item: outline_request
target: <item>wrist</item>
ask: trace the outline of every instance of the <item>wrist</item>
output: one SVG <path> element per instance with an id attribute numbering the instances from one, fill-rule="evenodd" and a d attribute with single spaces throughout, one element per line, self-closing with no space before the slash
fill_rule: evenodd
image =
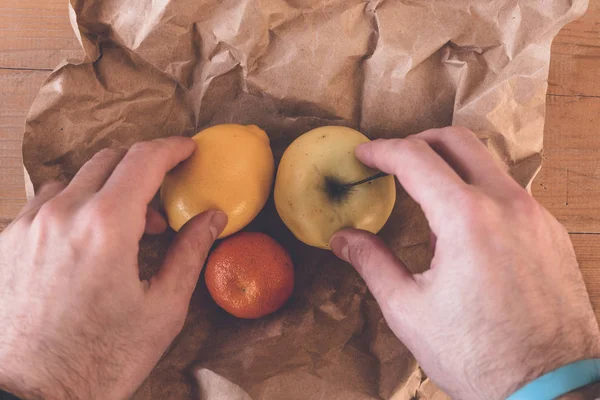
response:
<path id="1" fill-rule="evenodd" d="M 559 397 L 557 400 L 583 400 L 596 399 L 600 398 L 600 381 L 595 383 L 591 384 L 584 387 L 571 392 Z"/>
<path id="2" fill-rule="evenodd" d="M 143 380 L 135 374 L 136 357 L 134 353 L 119 352 L 113 348 L 101 346 L 101 342 L 97 341 L 95 346 L 89 347 L 78 345 L 76 340 L 72 339 L 67 345 L 61 340 L 57 341 L 40 335 L 22 334 L 21 336 L 13 335 L 11 340 L 9 335 L 0 338 L 0 389 L 13 394 L 23 400 L 41 399 L 45 400 L 114 399 L 122 399 L 129 398 L 137 387 L 136 382 Z"/>
<path id="3" fill-rule="evenodd" d="M 584 388 L 600 381 L 600 358 L 590 359 L 580 360 L 566 365 L 554 370 L 539 377 L 528 383 L 509 396 L 506 400 L 547 400 L 563 398 L 577 398 L 570 395 L 575 395 L 576 391 L 580 391 Z"/>
<path id="4" fill-rule="evenodd" d="M 528 384 L 550 373 L 568 365 L 584 360 L 600 359 L 600 340 L 596 332 L 592 335 L 581 334 L 568 337 L 564 337 L 559 341 L 560 345 L 531 348 L 527 351 L 526 356 L 520 355 L 520 368 L 517 361 L 513 367 L 513 371 L 518 371 L 516 376 L 518 378 L 512 380 L 512 384 L 507 385 L 503 395 L 497 398 L 505 399 Z"/>
<path id="5" fill-rule="evenodd" d="M 37 399 L 51 400 L 56 399 L 62 399 L 66 400 L 92 398 L 89 394 L 89 382 L 84 381 L 85 371 L 75 366 L 72 358 L 60 353 L 60 349 L 50 347 L 41 342 L 22 339 L 3 343 L 0 347 L 0 388 L 24 400 Z"/>

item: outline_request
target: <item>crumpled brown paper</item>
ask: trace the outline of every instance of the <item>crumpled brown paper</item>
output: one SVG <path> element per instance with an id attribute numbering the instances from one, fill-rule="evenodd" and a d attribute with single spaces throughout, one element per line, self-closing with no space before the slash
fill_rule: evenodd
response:
<path id="1" fill-rule="evenodd" d="M 587 0 L 515 0 L 497 1 L 381 0 L 71 0 L 69 10 L 73 27 L 86 55 L 83 59 L 64 62 L 46 81 L 29 113 L 23 147 L 24 163 L 35 187 L 50 178 L 69 179 L 98 149 L 168 135 L 190 135 L 207 126 L 228 122 L 259 125 L 269 133 L 276 159 L 296 136 L 317 126 L 337 124 L 355 127 L 371 137 L 402 137 L 425 129 L 453 124 L 475 129 L 521 184 L 528 185 L 540 166 L 546 85 L 552 39 L 563 25 L 585 11 Z M 256 321 L 238 320 L 222 312 L 211 300 L 202 282 L 198 285 L 183 332 L 134 397 L 140 399 L 224 398 L 220 394 L 233 389 L 232 399 L 374 399 L 394 396 L 394 400 L 439 399 L 442 395 L 422 374 L 406 348 L 391 334 L 378 307 L 353 269 L 326 251 L 309 248 L 295 240 L 279 220 L 271 201 L 249 229 L 261 230 L 277 238 L 291 252 L 297 273 L 297 286 L 289 304 L 275 314 Z M 396 208 L 381 236 L 414 271 L 426 269 L 430 257 L 427 225 L 418 207 L 400 189 Z M 140 257 L 141 275 L 146 278 L 158 268 L 170 236 L 143 239 Z"/>

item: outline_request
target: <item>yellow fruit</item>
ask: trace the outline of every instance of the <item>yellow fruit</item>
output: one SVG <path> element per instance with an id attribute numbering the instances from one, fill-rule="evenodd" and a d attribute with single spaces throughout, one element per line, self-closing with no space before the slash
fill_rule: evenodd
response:
<path id="1" fill-rule="evenodd" d="M 330 240 L 334 233 L 343 228 L 356 228 L 376 233 L 382 228 L 392 212 L 396 196 L 394 176 L 386 176 L 348 188 L 347 185 L 373 176 L 379 172 L 362 164 L 355 156 L 354 152 L 357 145 L 370 141 L 367 137 L 355 130 L 349 128 L 336 126 L 327 126 L 312 130 L 298 137 L 284 152 L 278 168 L 274 193 L 275 205 L 282 220 L 297 238 L 308 245 L 328 249 Z"/>
<path id="2" fill-rule="evenodd" d="M 161 188 L 161 198 L 171 227 L 177 231 L 192 217 L 210 209 L 220 209 L 228 215 L 229 221 L 220 238 L 228 236 L 242 229 L 256 217 L 265 204 L 270 193 L 274 174 L 274 162 L 268 135 L 256 125 L 245 126 L 234 124 L 215 125 L 202 131 L 193 137 L 197 145 L 197 149 L 192 156 L 167 174 Z"/>

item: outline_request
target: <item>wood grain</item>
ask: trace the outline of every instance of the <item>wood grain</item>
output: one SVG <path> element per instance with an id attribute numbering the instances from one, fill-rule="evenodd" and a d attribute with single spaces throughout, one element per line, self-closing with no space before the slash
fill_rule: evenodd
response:
<path id="1" fill-rule="evenodd" d="M 590 0 L 588 10 L 584 16 L 564 27 L 554 41 L 552 47 L 552 54 L 549 77 L 549 95 L 600 96 L 600 90 L 600 42 L 600 0 Z"/>
<path id="2" fill-rule="evenodd" d="M 572 232 L 589 233 L 600 233 L 600 136 L 597 128 L 600 124 L 600 38 L 600 0 L 591 0 L 586 15 L 563 28 L 553 43 L 549 79 L 549 90 L 547 98 L 547 112 L 544 138 L 545 158 L 544 165 L 532 187 L 533 195 Z"/>
<path id="3" fill-rule="evenodd" d="M 581 270 L 597 320 L 600 320 L 600 272 L 599 268 L 600 264 L 600 235 L 594 234 L 572 234 L 571 237 L 580 265 Z"/>
<path id="4" fill-rule="evenodd" d="M 68 58 L 76 58 L 82 55 L 79 44 L 74 35 L 68 17 L 68 0 L 35 0 L 31 1 L 15 0 L 0 0 L 0 68 L 23 69 L 41 69 L 52 70 L 62 60 Z"/>
<path id="5" fill-rule="evenodd" d="M 41 85 L 49 73 L 48 71 L 8 70 L 0 69 L 0 189 L 0 220 L 13 218 L 18 212 L 25 202 L 24 179 L 21 152 L 21 145 L 25 116 Z"/>
<path id="6" fill-rule="evenodd" d="M 589 233 L 600 233 L 600 136 L 597 129 L 600 125 L 600 97 L 547 96 L 547 115 L 544 142 L 545 147 L 543 168 L 532 186 L 533 195 L 572 232 Z"/>

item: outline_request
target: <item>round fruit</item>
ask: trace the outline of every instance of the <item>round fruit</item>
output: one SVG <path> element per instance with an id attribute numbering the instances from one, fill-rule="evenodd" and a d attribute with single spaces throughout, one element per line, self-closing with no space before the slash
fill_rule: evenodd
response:
<path id="1" fill-rule="evenodd" d="M 367 137 L 355 130 L 349 128 L 336 126 L 327 126 L 312 130 L 298 137 L 285 151 L 281 159 L 277 173 L 274 194 L 275 205 L 282 220 L 297 238 L 308 245 L 328 249 L 330 240 L 334 233 L 343 228 L 355 228 L 377 233 L 384 225 L 392 212 L 396 196 L 394 176 L 384 176 L 352 187 L 347 186 L 379 173 L 363 164 L 355 157 L 354 151 L 358 145 L 370 141 Z"/>
<path id="2" fill-rule="evenodd" d="M 192 217 L 210 209 L 220 209 L 228 215 L 228 224 L 219 237 L 223 238 L 240 230 L 248 224 L 256 217 L 267 201 L 272 186 L 274 171 L 274 161 L 268 137 L 264 131 L 254 125 L 245 126 L 234 124 L 225 124 L 211 127 L 200 132 L 193 137 L 197 145 L 197 149 L 192 156 L 167 174 L 161 188 L 161 198 L 171 227 L 177 231 Z"/>
<path id="3" fill-rule="evenodd" d="M 219 306 L 229 313 L 239 318 L 259 318 L 277 310 L 288 300 L 292 293 L 294 285 L 294 271 L 292 261 L 286 250 L 273 239 L 265 234 L 253 232 L 242 232 L 223 241 L 211 254 L 208 259 L 205 274 L 205 282 L 212 297 Z"/>

